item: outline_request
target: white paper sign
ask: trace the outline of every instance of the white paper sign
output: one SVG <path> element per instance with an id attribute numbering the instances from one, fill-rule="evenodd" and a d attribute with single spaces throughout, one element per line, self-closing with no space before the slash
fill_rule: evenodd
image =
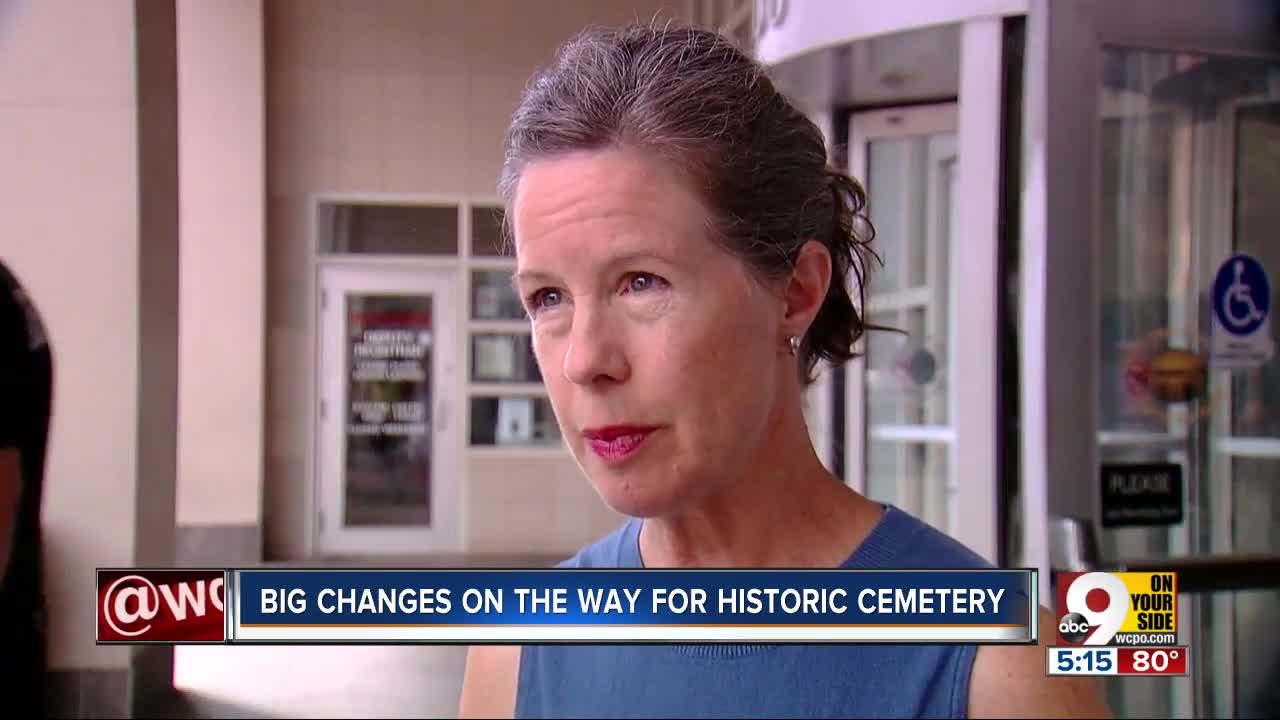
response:
<path id="1" fill-rule="evenodd" d="M 527 444 L 532 438 L 534 413 L 533 398 L 500 398 L 497 417 L 496 440 L 499 445 L 514 444 Z"/>

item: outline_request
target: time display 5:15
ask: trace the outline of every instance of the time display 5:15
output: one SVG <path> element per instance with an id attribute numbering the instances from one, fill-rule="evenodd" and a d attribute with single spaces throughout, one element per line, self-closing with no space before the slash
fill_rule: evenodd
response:
<path id="1" fill-rule="evenodd" d="M 1116 647 L 1065 647 L 1055 646 L 1049 648 L 1047 670 L 1049 675 L 1117 675 Z"/>

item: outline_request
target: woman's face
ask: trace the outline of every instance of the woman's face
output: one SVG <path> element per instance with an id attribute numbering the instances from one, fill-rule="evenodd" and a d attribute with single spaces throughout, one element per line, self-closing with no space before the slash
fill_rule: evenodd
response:
<path id="1" fill-rule="evenodd" d="M 778 387 L 794 366 L 780 334 L 785 302 L 749 276 L 744 263 L 710 239 L 707 213 L 696 195 L 664 164 L 630 151 L 608 150 L 535 162 L 524 170 L 512 212 L 517 252 L 516 287 L 531 318 L 535 353 L 566 442 L 606 503 L 623 514 L 646 517 L 671 513 L 741 480 L 750 470 L 773 423 Z"/>

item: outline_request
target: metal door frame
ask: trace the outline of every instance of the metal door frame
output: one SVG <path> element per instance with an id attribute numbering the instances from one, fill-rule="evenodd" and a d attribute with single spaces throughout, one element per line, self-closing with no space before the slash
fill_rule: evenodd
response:
<path id="1" fill-rule="evenodd" d="M 1028 7 L 1023 119 L 1022 260 L 1019 324 L 1023 355 L 1021 366 L 1023 438 L 1023 564 L 1040 568 L 1042 596 L 1049 596 L 1049 516 L 1074 517 L 1094 523 L 1099 513 L 1097 493 L 1079 491 L 1082 481 L 1092 488 L 1098 462 L 1097 442 L 1098 332 L 1095 315 L 1080 308 L 1098 306 L 1097 260 L 1098 90 L 1101 50 L 1108 45 L 1236 55 L 1280 56 L 1280 36 L 1274 32 L 1278 15 L 1273 4 L 1262 0 L 1189 0 L 1173 4 L 1158 0 L 1129 0 L 1125 2 L 1032 0 Z"/>
<path id="2" fill-rule="evenodd" d="M 965 309 L 963 331 L 953 319 L 949 333 L 950 374 L 967 379 L 951 389 L 951 481 L 959 485 L 952 511 L 963 520 L 952 535 L 988 560 L 998 563 L 1004 529 L 1000 527 L 999 436 L 1002 426 L 998 413 L 999 300 L 1001 292 L 999 256 L 1003 155 L 1004 72 L 992 72 L 1006 62 L 1004 19 L 997 14 L 960 21 L 961 34 L 958 100 L 946 103 L 958 147 L 955 243 L 948 255 L 949 292 L 953 308 L 963 302 Z M 846 482 L 859 491 L 865 490 L 866 417 L 863 379 L 864 359 L 858 358 L 845 367 L 843 455 Z M 849 168 L 855 177 L 865 178 L 857 130 L 849 125 Z M 905 108 L 890 111 L 906 116 L 919 111 Z M 883 111 L 857 115 L 869 119 Z"/>
<path id="3" fill-rule="evenodd" d="M 325 556 L 356 555 L 394 555 L 459 552 L 462 547 L 459 470 L 465 459 L 459 451 L 461 430 L 456 407 L 458 333 L 456 306 L 459 296 L 456 269 L 434 263 L 398 262 L 395 266 L 356 259 L 322 261 L 317 266 L 316 281 L 321 300 L 317 310 L 317 413 L 315 419 L 317 471 L 315 541 L 318 553 Z M 432 360 L 430 423 L 432 436 L 430 501 L 431 519 L 429 525 L 404 528 L 373 526 L 365 528 L 346 527 L 342 522 L 346 482 L 344 474 L 346 443 L 342 425 L 345 421 L 347 381 L 343 310 L 347 293 L 380 292 L 426 293 L 432 296 L 434 333 Z"/>

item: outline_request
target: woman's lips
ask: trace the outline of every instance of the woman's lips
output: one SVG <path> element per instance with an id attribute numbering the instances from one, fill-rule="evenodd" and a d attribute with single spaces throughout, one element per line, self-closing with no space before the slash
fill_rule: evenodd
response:
<path id="1" fill-rule="evenodd" d="M 619 463 L 635 455 L 644 445 L 647 440 L 657 428 L 653 426 L 615 425 L 585 430 L 583 434 L 593 452 L 608 463 Z"/>

